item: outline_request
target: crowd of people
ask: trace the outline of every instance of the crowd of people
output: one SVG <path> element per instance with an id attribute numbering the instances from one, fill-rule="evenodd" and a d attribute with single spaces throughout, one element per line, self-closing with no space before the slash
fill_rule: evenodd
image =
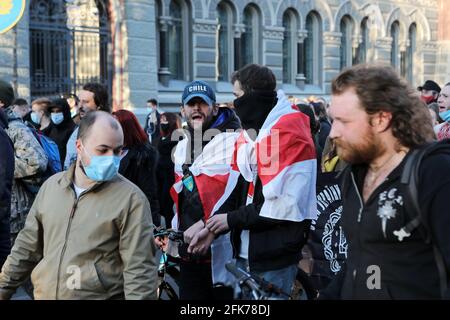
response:
<path id="1" fill-rule="evenodd" d="M 181 97 L 180 113 L 163 112 L 154 98 L 147 101 L 148 113 L 143 127 L 130 110 L 112 110 L 106 88 L 99 83 L 86 83 L 78 94 L 62 94 L 59 98 L 43 97 L 30 102 L 16 97 L 10 84 L 0 79 L 0 288 L 0 299 L 10 299 L 21 285 L 34 299 L 155 299 L 157 288 L 157 250 L 174 244 L 164 238 L 153 238 L 154 228 L 172 228 L 183 233 L 184 243 L 178 246 L 180 298 L 186 300 L 224 299 L 223 291 L 218 294 L 217 285 L 230 287 L 225 298 L 252 299 L 250 292 L 240 288 L 225 267 L 228 262 L 270 283 L 279 290 L 271 295 L 273 299 L 285 299 L 292 292 L 299 268 L 307 274 L 318 299 L 428 299 L 449 298 L 450 243 L 447 236 L 450 218 L 446 209 L 446 198 L 450 193 L 450 107 L 450 82 L 441 87 L 430 79 L 414 91 L 391 67 L 360 65 L 343 70 L 332 82 L 331 101 L 320 97 L 301 101 L 276 90 L 277 82 L 273 72 L 265 66 L 250 64 L 234 72 L 231 79 L 235 101 L 219 105 L 213 87 L 199 79 L 186 85 Z"/>

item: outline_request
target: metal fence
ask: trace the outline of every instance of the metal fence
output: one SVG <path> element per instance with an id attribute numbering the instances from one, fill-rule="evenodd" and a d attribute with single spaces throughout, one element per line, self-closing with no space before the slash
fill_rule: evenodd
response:
<path id="1" fill-rule="evenodd" d="M 111 46 L 109 25 L 104 2 L 99 1 L 80 1 L 70 2 L 71 8 L 78 9 L 81 13 L 71 17 L 68 13 L 69 4 L 64 1 L 32 1 L 30 8 L 30 58 L 31 80 L 31 99 L 43 96 L 53 96 L 68 92 L 77 93 L 86 82 L 99 82 L 106 86 L 110 93 L 112 79 L 111 70 Z M 80 11 L 87 9 L 90 2 L 99 8 L 94 20 L 87 14 Z M 92 19 L 88 20 L 79 19 L 80 15 L 83 19 Z"/>

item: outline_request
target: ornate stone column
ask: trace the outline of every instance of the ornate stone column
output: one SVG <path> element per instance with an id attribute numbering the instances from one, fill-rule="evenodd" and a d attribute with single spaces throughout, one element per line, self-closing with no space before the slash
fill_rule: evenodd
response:
<path id="1" fill-rule="evenodd" d="M 168 65 L 168 57 L 169 51 L 168 38 L 167 34 L 168 32 L 168 28 L 171 22 L 170 17 L 161 16 L 156 23 L 159 23 L 159 44 L 160 66 L 158 72 L 158 76 L 159 80 L 163 85 L 167 87 L 171 78 L 171 74 Z"/>
<path id="2" fill-rule="evenodd" d="M 237 70 L 243 66 L 242 63 L 242 44 L 241 37 L 243 32 L 244 34 L 245 30 L 245 25 L 243 24 L 236 24 L 233 26 L 234 36 L 233 34 L 234 44 L 234 69 Z"/>
<path id="3" fill-rule="evenodd" d="M 304 90 L 306 78 L 304 72 L 305 74 L 304 67 L 304 41 L 307 36 L 307 30 L 299 30 L 297 36 L 297 74 L 295 79 L 296 81 L 296 85 L 299 89 Z"/>

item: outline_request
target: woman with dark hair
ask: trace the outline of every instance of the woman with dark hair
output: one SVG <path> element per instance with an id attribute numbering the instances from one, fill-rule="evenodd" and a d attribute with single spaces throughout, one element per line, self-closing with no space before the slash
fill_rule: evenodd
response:
<path id="1" fill-rule="evenodd" d="M 155 170 L 158 158 L 157 151 L 151 145 L 146 134 L 133 113 L 127 110 L 120 110 L 113 113 L 121 125 L 124 133 L 124 155 L 120 164 L 119 173 L 135 184 L 143 191 L 150 203 L 153 221 L 156 226 L 159 226 L 161 221 L 159 211 L 159 205 L 157 196 Z"/>
<path id="2" fill-rule="evenodd" d="M 173 208 L 174 203 L 170 195 L 170 189 L 174 183 L 175 179 L 174 170 L 174 163 L 172 159 L 172 152 L 175 148 L 178 142 L 178 139 L 172 139 L 172 133 L 181 127 L 181 120 L 179 116 L 174 113 L 162 113 L 160 120 L 160 140 L 158 145 L 159 157 L 157 168 L 157 176 L 159 195 L 160 211 L 161 215 L 165 217 L 166 227 L 171 227 L 171 222 L 174 215 Z"/>
<path id="3" fill-rule="evenodd" d="M 71 116 L 70 107 L 66 100 L 62 98 L 58 98 L 51 100 L 49 107 L 50 117 L 52 124 L 51 129 L 48 135 L 57 145 L 59 150 L 61 162 L 65 159 L 66 153 L 66 149 L 67 143 L 73 131 L 75 130 L 76 126 Z"/>

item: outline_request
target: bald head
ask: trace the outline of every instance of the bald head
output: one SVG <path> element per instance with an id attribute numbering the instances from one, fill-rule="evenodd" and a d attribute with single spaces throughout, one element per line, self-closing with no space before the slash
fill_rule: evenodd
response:
<path id="1" fill-rule="evenodd" d="M 81 139 L 84 142 L 92 133 L 94 131 L 110 130 L 119 131 L 123 139 L 123 134 L 122 129 L 119 122 L 110 114 L 106 112 L 100 111 L 91 112 L 86 115 L 82 120 L 80 124 L 77 139 Z"/>

